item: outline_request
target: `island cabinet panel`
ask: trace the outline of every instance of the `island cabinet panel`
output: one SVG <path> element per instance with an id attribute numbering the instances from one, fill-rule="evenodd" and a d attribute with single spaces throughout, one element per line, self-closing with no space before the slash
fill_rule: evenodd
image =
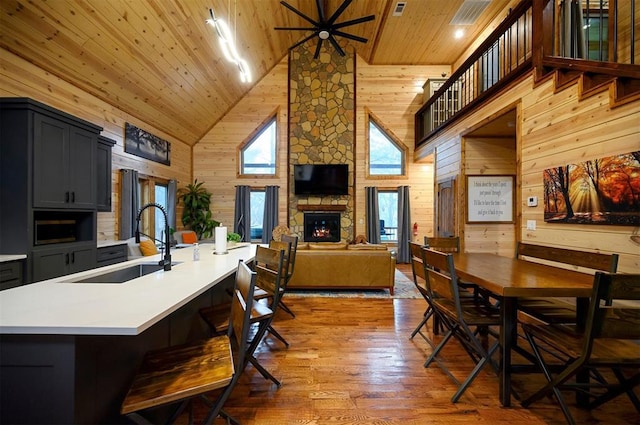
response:
<path id="1" fill-rule="evenodd" d="M 117 263 L 127 261 L 128 257 L 128 249 L 126 243 L 121 245 L 117 245 L 104 247 L 99 247 L 97 250 L 97 266 L 100 267 Z"/>
<path id="2" fill-rule="evenodd" d="M 32 256 L 33 277 L 34 281 L 40 281 L 72 273 L 88 270 L 96 267 L 96 248 L 95 243 L 84 243 L 67 245 L 59 244 L 45 248 L 38 248 L 34 249 Z"/>
<path id="3" fill-rule="evenodd" d="M 23 281 L 23 275 L 22 271 L 23 267 L 23 261 L 21 260 L 14 261 L 0 262 L 0 290 L 8 289 L 22 285 Z"/>

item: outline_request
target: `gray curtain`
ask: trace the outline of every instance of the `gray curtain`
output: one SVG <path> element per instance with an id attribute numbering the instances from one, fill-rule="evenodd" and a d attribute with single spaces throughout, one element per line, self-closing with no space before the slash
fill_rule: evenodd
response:
<path id="1" fill-rule="evenodd" d="M 398 189 L 398 244 L 397 263 L 409 263 L 411 259 L 409 245 L 411 238 L 411 233 L 412 229 L 410 213 L 410 207 L 409 186 L 399 186 Z"/>
<path id="2" fill-rule="evenodd" d="M 120 215 L 119 236 L 120 240 L 125 240 L 134 236 L 136 221 L 136 217 L 139 206 L 139 198 L 138 171 L 129 169 L 120 169 L 121 181 L 120 206 Z"/>
<path id="3" fill-rule="evenodd" d="M 586 37 L 583 19 L 582 6 L 579 0 L 565 0 L 561 5 L 562 38 L 561 49 L 562 49 L 561 56 L 571 58 L 586 58 Z"/>
<path id="4" fill-rule="evenodd" d="M 244 185 L 236 186 L 235 212 L 234 215 L 234 232 L 240 235 L 243 242 L 250 242 L 250 226 L 251 222 L 250 195 L 251 190 L 250 186 Z"/>
<path id="5" fill-rule="evenodd" d="M 176 180 L 169 180 L 168 186 L 167 201 L 167 213 L 169 221 L 168 226 L 173 229 L 177 231 L 176 222 L 176 217 L 177 195 L 177 184 Z"/>
<path id="6" fill-rule="evenodd" d="M 380 231 L 379 206 L 378 203 L 378 191 L 377 187 L 365 187 L 365 191 L 367 230 L 366 238 L 369 243 L 379 244 L 381 242 Z"/>
<path id="7" fill-rule="evenodd" d="M 272 238 L 273 230 L 278 223 L 278 212 L 279 190 L 279 186 L 266 186 L 265 191 L 265 199 L 263 221 L 262 243 L 268 243 Z"/>

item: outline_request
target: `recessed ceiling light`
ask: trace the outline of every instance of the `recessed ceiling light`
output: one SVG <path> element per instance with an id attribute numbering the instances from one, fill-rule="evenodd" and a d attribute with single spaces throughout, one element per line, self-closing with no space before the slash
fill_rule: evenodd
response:
<path id="1" fill-rule="evenodd" d="M 463 37 L 465 33 L 466 32 L 462 29 L 457 29 L 454 34 L 454 37 L 457 39 L 459 39 Z"/>

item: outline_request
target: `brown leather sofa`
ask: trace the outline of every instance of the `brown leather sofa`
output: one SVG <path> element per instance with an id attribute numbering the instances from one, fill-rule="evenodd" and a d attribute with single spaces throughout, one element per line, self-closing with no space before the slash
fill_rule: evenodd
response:
<path id="1" fill-rule="evenodd" d="M 396 253 L 387 249 L 386 245 L 366 244 L 349 245 L 345 242 L 337 243 L 299 243 L 296 256 L 295 271 L 288 285 L 288 289 L 389 289 L 393 295 L 396 258 Z"/>

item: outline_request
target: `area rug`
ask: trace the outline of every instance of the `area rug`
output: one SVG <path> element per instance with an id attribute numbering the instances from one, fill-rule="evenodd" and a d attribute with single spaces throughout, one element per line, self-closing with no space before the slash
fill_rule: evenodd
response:
<path id="1" fill-rule="evenodd" d="M 318 290 L 288 289 L 286 297 L 313 297 L 354 298 L 405 299 L 420 298 L 420 295 L 415 287 L 414 283 L 402 273 L 395 269 L 394 295 L 390 295 L 389 289 L 355 290 L 343 290 L 339 289 L 331 290 Z"/>

